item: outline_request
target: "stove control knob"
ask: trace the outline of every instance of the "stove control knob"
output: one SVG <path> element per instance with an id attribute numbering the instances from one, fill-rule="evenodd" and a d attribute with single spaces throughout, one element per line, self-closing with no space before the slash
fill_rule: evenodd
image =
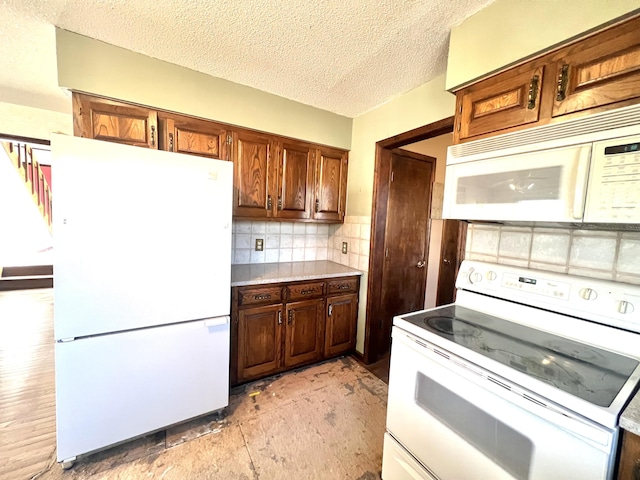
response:
<path id="1" fill-rule="evenodd" d="M 580 297 L 585 300 L 595 300 L 597 297 L 597 292 L 594 290 L 590 288 L 581 288 L 579 292 Z"/>
<path id="2" fill-rule="evenodd" d="M 617 306 L 618 313 L 623 314 L 629 314 L 633 312 L 634 311 L 634 307 L 632 303 L 623 300 L 618 302 L 618 308 Z"/>
<path id="3" fill-rule="evenodd" d="M 471 281 L 474 283 L 478 283 L 482 281 L 482 274 L 478 272 L 476 272 L 471 275 Z"/>
<path id="4" fill-rule="evenodd" d="M 493 271 L 488 271 L 486 274 L 486 278 L 490 281 L 492 281 L 496 279 L 497 278 L 497 274 Z"/>

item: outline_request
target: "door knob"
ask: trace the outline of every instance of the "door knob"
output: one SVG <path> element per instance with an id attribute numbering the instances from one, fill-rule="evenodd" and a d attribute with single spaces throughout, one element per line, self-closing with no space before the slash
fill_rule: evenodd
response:
<path id="1" fill-rule="evenodd" d="M 450 260 L 445 258 L 444 260 L 443 258 L 443 263 L 446 265 L 450 265 L 451 263 L 451 261 Z"/>
<path id="2" fill-rule="evenodd" d="M 427 263 L 423 260 L 424 261 L 419 261 L 416 265 L 417 268 L 423 268 L 426 264 Z"/>

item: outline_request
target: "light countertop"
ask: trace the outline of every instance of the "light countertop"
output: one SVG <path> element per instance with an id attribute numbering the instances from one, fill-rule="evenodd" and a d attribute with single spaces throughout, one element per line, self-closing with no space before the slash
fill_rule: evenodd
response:
<path id="1" fill-rule="evenodd" d="M 313 261 L 253 264 L 231 265 L 231 287 L 239 286 L 286 282 L 347 276 L 362 275 L 362 271 L 327 260 Z"/>
<path id="2" fill-rule="evenodd" d="M 620 425 L 623 429 L 640 436 L 640 392 L 637 392 L 623 412 L 620 418 Z"/>

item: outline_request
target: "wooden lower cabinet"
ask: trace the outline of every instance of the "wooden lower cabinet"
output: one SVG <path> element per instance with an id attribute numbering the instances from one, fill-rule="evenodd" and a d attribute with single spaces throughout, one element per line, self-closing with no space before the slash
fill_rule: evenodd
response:
<path id="1" fill-rule="evenodd" d="M 324 299 L 294 302 L 286 305 L 286 312 L 287 324 L 285 330 L 285 343 L 284 366 L 293 367 L 321 359 L 323 355 L 324 323 Z"/>
<path id="2" fill-rule="evenodd" d="M 238 287 L 232 288 L 232 311 L 230 379 L 233 385 L 267 376 L 334 356 L 350 352 L 355 346 L 355 341 L 358 306 L 359 276 L 333 279 Z"/>
<path id="3" fill-rule="evenodd" d="M 640 437 L 632 433 L 623 430 L 622 433 L 623 437 L 622 446 L 618 467 L 618 471 L 617 480 L 640 480 Z"/>
<path id="4" fill-rule="evenodd" d="M 269 305 L 260 307 L 247 308 L 238 312 L 238 348 L 237 353 L 238 377 L 243 378 L 255 377 L 278 369 L 281 362 L 282 314 L 282 305 Z"/>
<path id="5" fill-rule="evenodd" d="M 324 350 L 325 356 L 332 356 L 347 352 L 351 350 L 355 347 L 355 336 L 358 306 L 358 294 L 350 294 L 330 297 L 327 302 L 326 324 Z"/>

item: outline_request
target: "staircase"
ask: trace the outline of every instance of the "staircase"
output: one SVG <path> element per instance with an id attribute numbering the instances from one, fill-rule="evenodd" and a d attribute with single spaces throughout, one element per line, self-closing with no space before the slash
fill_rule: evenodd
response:
<path id="1" fill-rule="evenodd" d="M 45 160 L 48 148 L 44 144 L 42 150 L 38 150 L 38 145 L 31 146 L 21 142 L 0 139 L 0 157 L 4 157 L 2 149 L 19 175 L 15 180 L 6 159 L 0 158 L 0 162 L 5 163 L 0 170 L 4 176 L 10 173 L 3 184 L 2 208 L 7 209 L 4 216 L 0 216 L 8 225 L 3 225 L 3 235 L 9 235 L 16 238 L 0 244 L 5 249 L 2 253 L 12 252 L 11 248 L 20 245 L 17 256 L 29 262 L 29 258 L 23 258 L 24 254 L 29 251 L 30 240 L 37 237 L 24 236 L 26 232 L 45 234 L 41 226 L 35 230 L 31 227 L 14 229 L 16 225 L 11 221 L 23 219 L 25 225 L 33 225 L 38 222 L 38 216 L 30 210 L 25 198 L 21 196 L 19 202 L 27 203 L 14 203 L 12 199 L 14 194 L 21 194 L 19 184 L 13 182 L 18 179 L 25 186 L 50 234 L 52 234 L 52 212 L 51 169 L 50 165 L 41 165 L 37 158 L 38 154 Z M 53 269 L 51 265 L 34 265 L 27 263 L 23 266 L 4 266 L 0 262 L 0 292 L 11 290 L 20 290 L 36 288 L 49 288 L 53 286 Z M 51 249 L 50 245 L 47 249 L 34 251 L 37 254 Z"/>
<path id="2" fill-rule="evenodd" d="M 50 166 L 41 166 L 35 157 L 32 148 L 28 145 L 10 141 L 2 141 L 2 146 L 7 154 L 11 162 L 18 171 L 24 183 L 48 228 L 50 233 L 52 233 L 52 196 L 50 184 L 51 180 L 50 175 Z"/>

